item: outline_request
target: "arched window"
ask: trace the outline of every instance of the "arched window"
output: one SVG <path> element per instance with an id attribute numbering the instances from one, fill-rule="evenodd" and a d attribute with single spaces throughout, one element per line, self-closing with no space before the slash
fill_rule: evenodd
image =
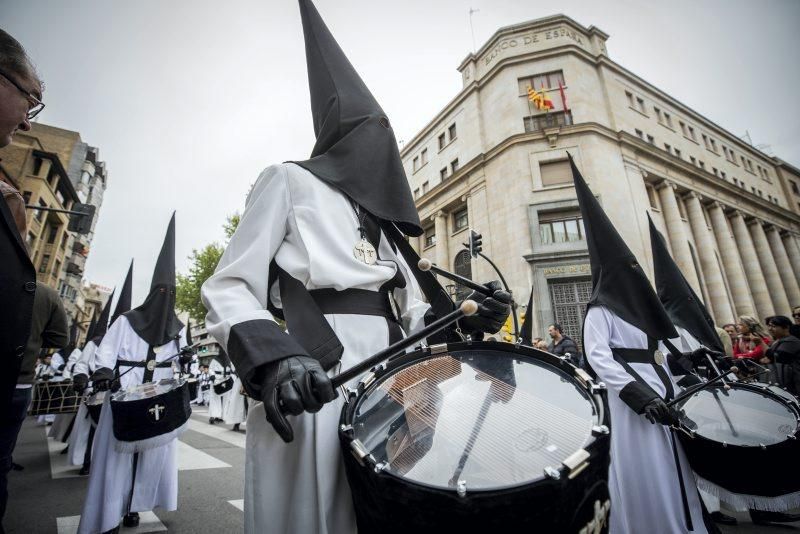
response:
<path id="1" fill-rule="evenodd" d="M 461 250 L 456 256 L 454 260 L 454 272 L 459 275 L 472 280 L 471 257 L 469 251 L 465 250 Z M 470 289 L 460 284 L 456 284 L 456 299 L 464 299 L 471 293 Z"/>

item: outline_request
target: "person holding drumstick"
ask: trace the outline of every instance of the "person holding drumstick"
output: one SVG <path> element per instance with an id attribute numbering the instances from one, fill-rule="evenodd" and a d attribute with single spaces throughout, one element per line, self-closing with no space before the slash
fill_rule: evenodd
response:
<path id="1" fill-rule="evenodd" d="M 420 236 L 422 229 L 389 120 L 345 56 L 310 0 L 299 0 L 305 37 L 313 120 L 317 140 L 310 159 L 271 166 L 264 170 L 249 194 L 242 218 L 217 268 L 202 288 L 208 330 L 228 352 L 250 397 L 264 401 L 249 412 L 248 419 L 245 500 L 245 531 L 332 534 L 356 532 L 356 523 L 337 433 L 342 400 L 332 388 L 328 375 L 350 367 L 454 309 L 453 303 L 431 273 L 421 272 L 406 236 Z M 476 295 L 470 298 L 480 301 L 478 313 L 459 321 L 460 332 L 477 336 L 500 329 L 510 311 L 511 295 L 492 286 L 492 296 Z M 289 334 L 275 322 L 275 317 L 285 319 Z"/>

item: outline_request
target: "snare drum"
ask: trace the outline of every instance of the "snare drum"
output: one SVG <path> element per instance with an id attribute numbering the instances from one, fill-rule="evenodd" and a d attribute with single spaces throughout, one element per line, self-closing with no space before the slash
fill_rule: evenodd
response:
<path id="1" fill-rule="evenodd" d="M 164 379 L 159 381 L 146 383 L 125 389 L 113 394 L 110 402 L 113 418 L 113 431 L 117 442 L 114 447 L 120 452 L 136 452 L 164 445 L 181 434 L 186 428 L 186 424 L 191 414 L 189 391 L 187 382 L 182 380 Z"/>
<path id="2" fill-rule="evenodd" d="M 768 384 L 731 383 L 728 391 L 722 386 L 712 386 L 693 395 L 680 406 L 682 414 L 678 435 L 693 470 L 701 477 L 712 484 L 732 493 L 768 497 L 774 497 L 800 491 L 800 447 L 797 436 L 800 425 L 800 411 L 796 398 L 784 391 L 777 392 Z"/>
<path id="3" fill-rule="evenodd" d="M 106 391 L 96 391 L 86 398 L 85 402 L 88 413 L 95 426 L 99 423 L 103 403 L 108 392 Z"/>
<path id="4" fill-rule="evenodd" d="M 29 414 L 35 416 L 50 414 L 55 414 L 76 413 L 81 404 L 81 396 L 76 393 L 73 389 L 71 380 L 62 380 L 60 381 L 41 381 L 34 384 Z"/>
<path id="5" fill-rule="evenodd" d="M 222 395 L 226 393 L 232 389 L 234 380 L 232 376 L 228 376 L 219 382 L 217 382 L 213 385 L 214 393 L 218 395 Z"/>
<path id="6" fill-rule="evenodd" d="M 189 391 L 190 399 L 196 399 L 198 392 L 198 382 L 197 378 L 191 377 L 187 379 Z"/>
<path id="7" fill-rule="evenodd" d="M 610 505 L 607 484 L 610 439 L 605 387 L 594 383 L 589 375 L 556 356 L 527 347 L 495 342 L 472 342 L 436 346 L 404 355 L 363 377 L 356 390 L 349 391 L 340 421 L 340 438 L 360 532 L 439 532 L 454 530 L 498 532 L 560 532 L 605 532 Z"/>

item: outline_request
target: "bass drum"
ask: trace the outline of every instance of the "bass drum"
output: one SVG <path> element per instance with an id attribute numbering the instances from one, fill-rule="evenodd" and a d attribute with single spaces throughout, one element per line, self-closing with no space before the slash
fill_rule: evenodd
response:
<path id="1" fill-rule="evenodd" d="M 692 468 L 701 478 L 723 491 L 716 491 L 722 498 L 726 492 L 763 497 L 775 497 L 800 491 L 800 444 L 797 439 L 800 422 L 800 410 L 796 399 L 786 391 L 776 392 L 771 385 L 757 383 L 731 383 L 728 391 L 722 386 L 713 386 L 694 394 L 680 405 L 681 417 L 679 437 Z"/>
<path id="2" fill-rule="evenodd" d="M 360 533 L 446 532 L 455 529 L 470 532 L 605 532 L 610 506 L 607 480 L 610 441 L 605 387 L 594 383 L 588 374 L 553 355 L 530 348 L 495 342 L 465 342 L 431 347 L 401 356 L 364 376 L 355 391 L 350 391 L 341 416 L 340 437 Z"/>

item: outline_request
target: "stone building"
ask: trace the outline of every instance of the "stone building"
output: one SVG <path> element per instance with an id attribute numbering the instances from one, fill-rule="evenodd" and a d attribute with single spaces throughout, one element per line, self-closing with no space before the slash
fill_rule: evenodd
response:
<path id="1" fill-rule="evenodd" d="M 463 247 L 470 227 L 483 235 L 483 250 L 504 272 L 518 303 L 524 304 L 533 290 L 534 333 L 542 336 L 551 322 L 561 322 L 569 334 L 578 339 L 591 284 L 582 224 L 566 157 L 569 151 L 630 248 L 651 274 L 653 269 L 646 215 L 648 211 L 667 239 L 672 255 L 719 325 L 745 314 L 762 318 L 776 313 L 789 315 L 791 305 L 800 305 L 800 169 L 762 152 L 610 59 L 604 43 L 609 36 L 594 26 L 586 28 L 566 16 L 557 15 L 499 29 L 476 53 L 468 55 L 459 67 L 464 88 L 401 150 L 403 161 L 425 229 L 423 237 L 410 240 L 420 253 L 439 265 L 482 281 L 497 278 L 485 260 L 471 260 Z M 544 92 L 554 109 L 538 111 L 528 99 L 528 87 Z"/>

